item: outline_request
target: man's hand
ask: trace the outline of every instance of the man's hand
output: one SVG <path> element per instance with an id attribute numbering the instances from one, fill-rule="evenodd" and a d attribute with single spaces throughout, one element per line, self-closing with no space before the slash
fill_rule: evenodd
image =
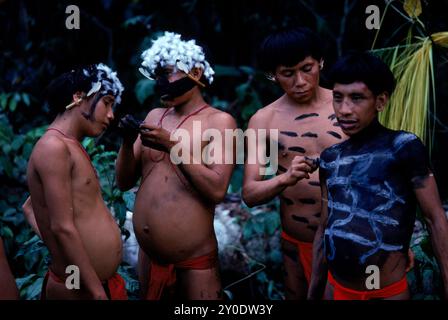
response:
<path id="1" fill-rule="evenodd" d="M 296 156 L 292 161 L 290 166 L 287 171 L 283 174 L 285 179 L 284 181 L 285 185 L 289 186 L 293 186 L 300 180 L 304 179 L 304 178 L 308 179 L 310 178 L 309 174 L 315 171 L 318 167 L 315 160 L 306 157 L 300 156 Z"/>
<path id="2" fill-rule="evenodd" d="M 170 132 L 160 127 L 143 123 L 140 126 L 140 137 L 143 145 L 160 151 L 169 153 L 171 149 L 177 142 L 170 140 Z"/>
<path id="3" fill-rule="evenodd" d="M 138 135 L 139 134 L 141 121 L 136 120 L 132 115 L 127 114 L 119 120 L 118 127 L 123 138 L 126 143 L 133 144 L 135 141 Z"/>

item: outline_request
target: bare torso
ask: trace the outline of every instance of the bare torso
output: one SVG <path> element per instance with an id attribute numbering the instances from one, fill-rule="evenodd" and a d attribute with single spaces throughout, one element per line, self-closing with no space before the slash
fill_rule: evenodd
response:
<path id="1" fill-rule="evenodd" d="M 314 159 L 319 158 L 321 152 L 328 147 L 347 139 L 337 124 L 332 105 L 331 91 L 325 90 L 325 95 L 321 104 L 306 109 L 286 108 L 281 104 L 281 98 L 266 108 L 270 114 L 269 128 L 279 129 L 279 148 L 278 152 L 279 162 L 278 174 L 285 173 L 295 156 L 306 156 Z M 310 179 L 299 180 L 296 185 L 287 188 L 280 194 L 280 209 L 282 228 L 288 234 L 298 240 L 306 242 L 312 242 L 319 222 L 321 207 L 321 194 L 318 169 L 310 175 Z"/>
<path id="2" fill-rule="evenodd" d="M 142 181 L 135 201 L 134 218 L 134 229 L 140 245 L 148 255 L 165 263 L 172 263 L 203 255 L 215 250 L 217 246 L 213 225 L 214 210 L 215 206 L 200 196 L 178 167 L 171 163 L 169 154 L 141 145 Z M 193 121 L 201 121 L 201 134 L 207 127 L 207 118 L 218 110 L 209 107 L 187 120 L 181 127 L 189 132 L 191 137 L 190 147 L 193 148 Z M 177 127 L 184 118 L 176 116 L 173 112 L 168 112 L 162 123 L 162 127 L 170 132 Z M 156 126 L 163 115 L 164 109 L 156 109 L 149 114 L 145 122 Z M 201 150 L 205 146 L 206 142 L 201 142 Z M 196 141 L 200 141 L 200 136 L 195 136 Z"/>
<path id="3" fill-rule="evenodd" d="M 36 162 L 53 155 L 42 152 L 40 145 L 44 143 L 51 143 L 48 139 L 61 139 L 68 148 L 70 155 L 70 181 L 74 224 L 79 233 L 83 246 L 96 273 L 101 281 L 105 281 L 115 273 L 122 259 L 122 243 L 119 228 L 111 215 L 102 198 L 99 182 L 88 158 L 76 141 L 62 137 L 57 133 L 49 131 L 37 143 L 30 158 L 27 173 L 32 202 L 36 220 L 44 241 L 51 253 L 52 259 L 51 269 L 58 277 L 62 278 L 66 277 L 65 270 L 67 263 L 64 258 L 64 254 L 61 250 L 50 228 L 51 220 L 40 174 L 36 168 Z"/>

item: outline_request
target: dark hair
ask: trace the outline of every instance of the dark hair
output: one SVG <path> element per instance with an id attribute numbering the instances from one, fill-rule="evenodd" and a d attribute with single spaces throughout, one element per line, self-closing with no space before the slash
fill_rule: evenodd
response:
<path id="1" fill-rule="evenodd" d="M 93 66 L 88 67 L 83 67 L 77 68 L 63 74 L 52 80 L 45 90 L 44 96 L 52 115 L 62 114 L 66 110 L 65 107 L 72 102 L 73 98 L 72 97 L 75 92 L 83 92 L 87 93 L 90 89 L 95 79 L 93 72 L 89 72 L 89 77 L 84 73 L 82 69 L 91 69 Z"/>
<path id="2" fill-rule="evenodd" d="M 393 92 L 395 88 L 395 78 L 389 67 L 379 58 L 367 52 L 352 52 L 338 59 L 331 69 L 329 75 L 329 82 L 333 88 L 335 83 L 345 84 L 349 84 L 360 81 L 364 83 L 375 96 L 383 92 L 387 92 L 390 96 Z"/>
<path id="3" fill-rule="evenodd" d="M 292 67 L 309 56 L 313 57 L 314 59 L 319 60 L 322 58 L 322 50 L 318 35 L 307 28 L 301 27 L 279 31 L 266 37 L 262 44 L 258 55 L 259 67 L 265 72 L 274 73 L 276 68 L 281 65 L 283 66 Z"/>

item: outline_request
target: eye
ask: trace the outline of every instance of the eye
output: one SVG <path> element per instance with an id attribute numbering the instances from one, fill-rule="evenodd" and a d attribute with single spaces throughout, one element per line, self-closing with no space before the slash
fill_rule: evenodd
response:
<path id="1" fill-rule="evenodd" d="M 333 94 L 333 101 L 338 102 L 342 102 L 342 95 L 338 94 Z"/>
<path id="2" fill-rule="evenodd" d="M 312 65 L 308 64 L 309 65 L 305 65 L 302 69 L 302 71 L 306 72 L 310 72 L 312 69 Z"/>
<path id="3" fill-rule="evenodd" d="M 103 101 L 106 106 L 106 107 L 111 106 L 113 105 L 114 101 L 114 100 L 110 98 L 107 98 L 103 99 Z"/>
<path id="4" fill-rule="evenodd" d="M 352 95 L 351 99 L 354 101 L 360 101 L 365 98 L 361 95 Z"/>
<path id="5" fill-rule="evenodd" d="M 294 72 L 290 70 L 285 70 L 281 72 L 281 75 L 285 77 L 289 77 L 293 76 Z"/>

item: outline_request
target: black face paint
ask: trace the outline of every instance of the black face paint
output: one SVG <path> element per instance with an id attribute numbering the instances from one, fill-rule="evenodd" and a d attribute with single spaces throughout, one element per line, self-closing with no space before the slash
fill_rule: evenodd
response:
<path id="1" fill-rule="evenodd" d="M 156 81 L 154 88 L 156 95 L 160 96 L 161 100 L 165 101 L 169 101 L 173 100 L 178 97 L 182 96 L 184 94 L 189 91 L 197 85 L 193 80 L 188 77 L 183 78 L 170 83 L 165 75 L 159 77 Z"/>
<path id="2" fill-rule="evenodd" d="M 317 117 L 320 115 L 316 113 L 311 113 L 309 114 L 303 114 L 295 118 L 295 120 L 300 120 L 305 119 L 311 117 Z"/>
<path id="3" fill-rule="evenodd" d="M 319 187 L 320 187 L 320 182 L 318 181 L 309 181 L 308 184 L 312 186 Z"/>
<path id="4" fill-rule="evenodd" d="M 316 230 L 317 232 L 318 227 L 316 226 L 308 225 L 307 228 L 315 232 Z"/>
<path id="5" fill-rule="evenodd" d="M 321 178 L 328 190 L 328 221 L 324 234 L 324 242 L 325 254 L 330 271 L 345 281 L 359 281 L 366 278 L 366 266 L 375 265 L 381 269 L 392 253 L 401 252 L 406 256 L 414 226 L 416 211 L 416 200 L 413 179 L 430 174 L 428 154 L 422 143 L 414 134 L 387 129 L 376 121 L 369 126 L 340 144 L 333 145 L 321 154 L 320 169 Z"/>
<path id="6" fill-rule="evenodd" d="M 298 146 L 292 146 L 294 147 L 289 147 L 288 150 L 301 153 L 305 153 L 307 151 L 303 148 Z"/>
<path id="7" fill-rule="evenodd" d="M 332 120 L 336 119 L 336 114 L 333 114 L 329 116 L 328 119 Z"/>
<path id="8" fill-rule="evenodd" d="M 339 127 L 340 127 L 340 124 L 337 122 L 336 122 L 332 124 L 334 125 L 332 126 Z"/>
<path id="9" fill-rule="evenodd" d="M 296 137 L 299 135 L 295 132 L 289 131 L 280 131 L 280 135 L 281 134 L 291 137 Z"/>

